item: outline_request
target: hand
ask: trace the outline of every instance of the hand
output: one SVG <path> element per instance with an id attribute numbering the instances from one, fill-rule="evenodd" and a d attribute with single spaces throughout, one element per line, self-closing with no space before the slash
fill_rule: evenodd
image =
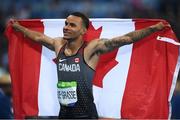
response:
<path id="1" fill-rule="evenodd" d="M 161 30 L 165 28 L 171 27 L 170 24 L 165 24 L 162 22 L 160 22 L 156 24 L 151 27 L 155 27 L 157 30 Z"/>
<path id="2" fill-rule="evenodd" d="M 19 22 L 17 20 L 13 19 L 11 19 L 10 22 L 12 23 L 12 27 L 17 31 L 18 31 L 18 26 L 20 26 Z"/>

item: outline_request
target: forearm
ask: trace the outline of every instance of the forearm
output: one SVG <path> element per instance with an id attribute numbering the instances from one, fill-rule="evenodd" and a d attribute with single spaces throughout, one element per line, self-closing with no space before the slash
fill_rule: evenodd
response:
<path id="1" fill-rule="evenodd" d="M 139 30 L 134 31 L 129 33 L 123 36 L 128 36 L 129 37 L 129 41 L 127 42 L 132 43 L 142 39 L 147 36 L 148 36 L 157 31 L 159 31 L 159 29 L 154 26 L 152 26 Z"/>
<path id="2" fill-rule="evenodd" d="M 54 39 L 43 34 L 39 32 L 31 30 L 21 25 L 16 21 L 14 21 L 12 25 L 12 26 L 15 30 L 19 31 L 25 35 L 27 37 L 34 41 L 38 42 L 43 45 L 52 50 L 54 50 Z"/>
<path id="3" fill-rule="evenodd" d="M 111 51 L 114 49 L 127 44 L 130 44 L 139 40 L 140 40 L 145 37 L 153 33 L 154 32 L 158 31 L 158 29 L 156 29 L 157 28 L 152 26 L 139 30 L 134 31 L 129 33 L 122 36 L 117 37 L 110 39 L 101 39 L 101 41 L 104 41 L 99 43 L 104 45 L 100 45 L 102 46 L 98 48 L 100 48 L 98 51 L 100 54 Z"/>
<path id="4" fill-rule="evenodd" d="M 139 30 L 134 31 L 126 34 L 122 36 L 120 36 L 110 39 L 100 39 L 102 40 L 98 42 L 97 49 L 96 51 L 101 54 L 102 53 L 108 52 L 113 50 L 114 49 L 124 45 L 133 43 L 144 38 L 144 37 L 148 36 L 153 33 L 157 31 L 159 31 L 163 29 L 165 27 L 167 27 L 162 23 L 161 22 L 159 23 L 146 28 Z"/>
<path id="5" fill-rule="evenodd" d="M 23 26 L 19 25 L 14 25 L 13 27 L 17 30 L 21 32 L 27 37 L 34 41 L 39 42 L 41 42 L 41 39 L 37 39 L 43 36 L 43 34 L 35 31 L 33 31 Z"/>

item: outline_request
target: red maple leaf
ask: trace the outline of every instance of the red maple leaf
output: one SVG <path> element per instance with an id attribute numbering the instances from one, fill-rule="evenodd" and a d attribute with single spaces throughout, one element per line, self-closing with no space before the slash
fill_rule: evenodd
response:
<path id="1" fill-rule="evenodd" d="M 100 56 L 100 58 L 96 68 L 96 70 L 93 81 L 93 85 L 95 85 L 99 87 L 103 88 L 103 80 L 105 75 L 114 67 L 119 63 L 115 60 L 118 50 L 119 49 L 116 49 L 111 52 L 107 53 L 106 53 Z"/>
<path id="2" fill-rule="evenodd" d="M 89 27 L 86 33 L 83 37 L 84 40 L 88 42 L 95 39 L 99 38 L 102 31 L 102 26 L 100 27 L 96 30 L 92 24 L 92 22 L 90 22 L 89 25 Z"/>
<path id="3" fill-rule="evenodd" d="M 93 83 L 95 85 L 102 88 L 103 86 L 103 79 L 106 74 L 116 65 L 119 63 L 115 60 L 115 58 L 117 54 L 118 49 L 114 50 L 114 51 L 101 55 L 97 66 L 96 68 L 96 72 L 94 76 Z M 102 26 L 100 27 L 96 30 L 92 24 L 92 22 L 89 23 L 89 28 L 85 35 L 84 36 L 84 40 L 88 42 L 95 39 L 100 38 L 100 35 L 102 31 Z"/>

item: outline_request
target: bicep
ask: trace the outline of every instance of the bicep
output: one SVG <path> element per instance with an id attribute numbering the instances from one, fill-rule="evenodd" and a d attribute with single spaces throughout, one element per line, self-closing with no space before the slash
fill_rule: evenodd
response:
<path id="1" fill-rule="evenodd" d="M 41 36 L 40 38 L 38 38 L 40 43 L 44 46 L 48 48 L 49 48 L 49 49 L 54 51 L 55 50 L 54 45 L 54 41 L 56 40 L 52 38 L 45 35 Z"/>
<path id="2" fill-rule="evenodd" d="M 132 43 L 131 39 L 129 37 L 125 36 L 119 36 L 121 37 L 117 37 L 110 39 L 103 39 L 105 38 L 100 39 L 96 47 L 96 49 L 95 49 L 97 54 L 101 54 L 109 52 L 114 50 L 115 49 L 120 47 L 124 45 Z"/>
<path id="3" fill-rule="evenodd" d="M 124 45 L 132 43 L 132 40 L 127 36 L 119 36 L 121 37 L 116 37 L 111 39 L 103 38 L 94 40 L 88 44 L 87 48 L 86 46 L 87 55 L 86 55 L 88 59 L 90 59 L 95 56 L 98 56 L 105 53 L 113 51 L 113 50 L 118 48 Z"/>

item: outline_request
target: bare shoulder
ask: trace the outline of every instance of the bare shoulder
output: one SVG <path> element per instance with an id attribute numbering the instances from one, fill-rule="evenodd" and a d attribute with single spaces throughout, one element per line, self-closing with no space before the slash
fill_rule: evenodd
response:
<path id="1" fill-rule="evenodd" d="M 67 40 L 65 40 L 61 37 L 56 37 L 58 38 L 54 38 L 54 45 L 56 54 L 57 56 L 62 46 L 67 43 Z"/>
<path id="2" fill-rule="evenodd" d="M 53 39 L 55 40 L 54 43 L 57 44 L 63 44 L 67 42 L 66 40 L 65 40 L 61 37 L 57 37 Z"/>
<path id="3" fill-rule="evenodd" d="M 89 42 L 88 43 L 84 50 L 84 54 L 86 59 L 89 60 L 95 55 L 96 54 L 94 54 L 99 43 L 100 42 L 99 39 L 94 39 L 96 40 L 93 40 Z"/>
<path id="4" fill-rule="evenodd" d="M 86 51 L 91 54 L 97 54 L 98 55 L 100 51 L 100 49 L 103 49 L 105 41 L 109 40 L 105 38 L 100 38 L 102 39 L 97 39 L 93 40 L 90 42 L 89 43 L 86 48 Z"/>
<path id="5" fill-rule="evenodd" d="M 88 50 L 86 51 L 92 50 L 96 47 L 99 41 L 99 39 L 95 39 L 95 40 L 90 41 L 87 45 L 85 49 Z"/>
<path id="6" fill-rule="evenodd" d="M 99 59 L 99 55 L 97 54 L 96 53 L 97 47 L 98 49 L 99 43 L 102 41 L 99 39 L 94 39 L 96 40 L 92 40 L 91 43 L 90 41 L 84 50 L 84 58 L 86 62 L 91 68 L 95 70 L 97 64 Z"/>

